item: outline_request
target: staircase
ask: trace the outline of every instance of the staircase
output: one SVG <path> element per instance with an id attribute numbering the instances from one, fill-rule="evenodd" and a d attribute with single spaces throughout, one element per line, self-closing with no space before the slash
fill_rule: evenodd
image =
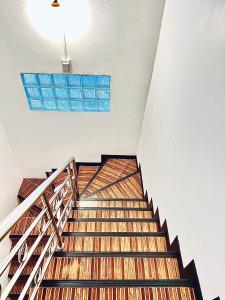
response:
<path id="1" fill-rule="evenodd" d="M 178 238 L 170 243 L 166 221 L 161 226 L 158 209 L 154 209 L 152 200 L 149 200 L 143 189 L 141 171 L 135 156 L 102 156 L 101 163 L 92 164 L 84 163 L 77 163 L 78 170 L 77 191 L 78 196 L 62 231 L 63 248 L 56 250 L 51 258 L 47 269 L 37 291 L 35 299 L 42 300 L 52 299 L 103 300 L 135 299 L 146 300 L 201 300 L 202 296 L 196 271 L 193 260 L 185 269 L 182 262 Z M 46 241 L 53 229 L 49 228 L 46 232 L 27 265 L 24 269 L 10 293 L 11 299 L 18 299 L 27 280 L 44 248 Z M 37 201 L 33 207 L 23 216 L 11 230 L 10 237 L 13 247 L 43 208 L 41 202 Z M 44 179 L 24 179 L 19 192 L 19 198 L 21 202 L 41 184 Z M 48 189 L 47 197 L 51 197 L 67 176 L 67 172 L 62 172 Z M 20 266 L 16 255 L 10 266 L 9 277 L 13 276 Z M 41 228 L 37 226 L 29 237 L 28 248 L 32 245 Z M 30 298 L 34 289 L 32 285 L 25 298 Z M 54 169 L 46 175 L 54 174 Z M 43 259 L 48 261 L 48 256 Z"/>

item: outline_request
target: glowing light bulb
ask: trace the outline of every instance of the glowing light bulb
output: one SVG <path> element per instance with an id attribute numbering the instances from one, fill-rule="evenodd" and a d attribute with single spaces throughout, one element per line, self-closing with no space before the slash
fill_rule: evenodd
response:
<path id="1" fill-rule="evenodd" d="M 46 38 L 51 40 L 62 41 L 65 32 L 67 39 L 78 40 L 87 32 L 91 22 L 91 15 L 90 8 L 86 0 L 60 0 L 60 6 L 55 9 L 50 5 L 49 1 L 43 0 L 26 0 L 26 4 L 27 14 L 30 21 L 35 29 L 42 35 Z"/>
<path id="2" fill-rule="evenodd" d="M 53 7 L 59 7 L 60 5 L 57 0 L 54 0 L 51 5 Z"/>

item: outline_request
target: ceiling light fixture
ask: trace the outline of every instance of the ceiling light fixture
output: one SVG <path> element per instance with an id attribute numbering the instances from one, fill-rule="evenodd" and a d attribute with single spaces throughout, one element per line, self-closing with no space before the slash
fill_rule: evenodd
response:
<path id="1" fill-rule="evenodd" d="M 90 27 L 92 17 L 89 2 L 88 0 L 60 0 L 56 1 L 40 0 L 25 0 L 26 4 L 26 9 L 29 20 L 35 29 L 40 35 L 49 40 L 56 41 L 62 43 L 63 38 L 65 32 L 67 41 L 77 41 L 83 37 L 88 31 Z"/>
<path id="2" fill-rule="evenodd" d="M 59 7 L 60 5 L 57 0 L 56 0 L 52 2 L 51 6 L 54 7 Z"/>

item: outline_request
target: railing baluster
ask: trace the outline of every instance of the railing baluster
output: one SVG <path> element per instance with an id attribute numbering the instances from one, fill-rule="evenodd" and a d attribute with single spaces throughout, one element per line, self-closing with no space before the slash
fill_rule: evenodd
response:
<path id="1" fill-rule="evenodd" d="M 56 247 L 63 249 L 63 243 L 61 235 L 67 220 L 77 197 L 77 177 L 76 164 L 73 158 L 69 162 L 55 172 L 47 179 L 10 214 L 0 225 L 0 241 L 3 239 L 21 217 L 39 200 L 42 204 L 42 210 L 33 221 L 13 248 L 0 267 L 0 276 L 4 273 L 16 254 L 18 255 L 19 266 L 8 285 L 4 290 L 0 299 L 1 300 L 5 300 L 16 282 L 21 275 L 27 264 L 29 262 L 43 238 L 43 237 L 47 237 L 46 243 L 36 264 L 34 265 L 33 270 L 29 276 L 27 281 L 20 294 L 19 299 L 24 299 L 33 281 L 37 283 L 31 295 L 31 299 L 34 299 L 39 286 L 54 252 Z M 59 175 L 64 175 L 65 168 L 68 174 L 61 184 L 56 188 L 52 197 L 51 198 L 47 197 L 47 192 Z M 28 246 L 28 239 L 32 233 L 33 234 L 37 235 L 34 243 Z M 49 258 L 45 259 L 47 253 Z"/>
<path id="2" fill-rule="evenodd" d="M 55 221 L 55 219 L 52 212 L 51 207 L 47 198 L 45 198 L 47 197 L 43 195 L 41 196 L 45 203 L 47 207 L 48 211 L 49 214 L 52 221 L 52 224 L 54 228 L 59 244 L 59 246 L 58 244 L 59 249 L 63 249 L 63 245 L 64 246 L 60 235 L 58 229 L 57 225 Z"/>

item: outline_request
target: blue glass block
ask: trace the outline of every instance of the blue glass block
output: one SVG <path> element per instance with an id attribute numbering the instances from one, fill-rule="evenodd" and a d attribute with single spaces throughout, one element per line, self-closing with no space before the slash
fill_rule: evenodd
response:
<path id="1" fill-rule="evenodd" d="M 52 86 L 52 82 L 51 75 L 49 74 L 38 74 L 38 81 L 40 86 Z"/>
<path id="2" fill-rule="evenodd" d="M 56 104 L 54 100 L 44 100 L 43 103 L 44 109 L 49 110 L 56 110 Z"/>
<path id="3" fill-rule="evenodd" d="M 93 112 L 97 111 L 97 108 L 96 101 L 85 101 L 84 104 L 84 111 L 89 112 Z"/>
<path id="4" fill-rule="evenodd" d="M 42 100 L 29 100 L 29 105 L 31 110 L 39 110 L 43 109 L 42 104 Z"/>
<path id="5" fill-rule="evenodd" d="M 58 99 L 67 99 L 68 97 L 67 89 L 65 88 L 55 88 L 55 97 Z"/>
<path id="6" fill-rule="evenodd" d="M 104 88 L 110 88 L 110 76 L 104 75 L 98 75 L 97 77 L 96 75 L 97 83 L 97 87 Z"/>
<path id="7" fill-rule="evenodd" d="M 66 75 L 62 74 L 54 74 L 52 75 L 53 81 L 54 86 L 57 86 L 62 87 L 67 86 Z"/>
<path id="8" fill-rule="evenodd" d="M 79 75 L 70 74 L 66 76 L 68 77 L 67 78 L 68 86 L 73 87 L 79 87 L 81 84 L 81 76 Z"/>
<path id="9" fill-rule="evenodd" d="M 73 100 L 74 99 L 80 99 L 84 98 L 82 96 L 82 90 L 78 88 L 70 88 L 69 91 L 69 98 Z"/>
<path id="10" fill-rule="evenodd" d="M 83 96 L 85 100 L 95 100 L 96 96 L 95 98 L 95 89 L 83 89 Z"/>
<path id="11" fill-rule="evenodd" d="M 83 102 L 81 101 L 70 101 L 70 107 L 71 111 L 83 111 Z"/>
<path id="12" fill-rule="evenodd" d="M 23 74 L 21 74 L 23 83 L 24 86 L 36 86 L 38 85 L 37 82 L 36 74 L 21 73 Z"/>
<path id="13" fill-rule="evenodd" d="M 81 111 L 94 112 L 98 111 L 101 112 L 106 112 L 110 111 L 110 83 L 111 77 L 107 75 L 90 75 L 68 74 L 51 74 L 39 73 L 35 74 L 27 73 L 20 73 L 29 104 L 31 110 L 45 110 L 68 111 L 72 111 L 77 112 Z"/>
<path id="14" fill-rule="evenodd" d="M 70 110 L 69 103 L 67 100 L 58 100 L 57 103 L 57 109 L 61 111 L 68 111 Z"/>
<path id="15" fill-rule="evenodd" d="M 108 89 L 97 89 L 96 92 L 96 98 L 99 100 L 110 100 L 110 90 Z"/>
<path id="16" fill-rule="evenodd" d="M 110 110 L 110 102 L 108 101 L 98 101 L 97 106 L 98 113 L 99 112 L 109 112 Z"/>
<path id="17" fill-rule="evenodd" d="M 28 99 L 39 99 L 40 97 L 39 89 L 38 88 L 28 87 L 29 88 L 25 88 L 26 94 Z"/>
<path id="18" fill-rule="evenodd" d="M 53 99 L 54 97 L 54 93 L 52 88 L 40 88 L 42 97 L 44 99 Z"/>
<path id="19" fill-rule="evenodd" d="M 92 75 L 82 75 L 81 78 L 81 82 L 83 87 L 95 87 L 96 85 L 96 76 Z"/>

